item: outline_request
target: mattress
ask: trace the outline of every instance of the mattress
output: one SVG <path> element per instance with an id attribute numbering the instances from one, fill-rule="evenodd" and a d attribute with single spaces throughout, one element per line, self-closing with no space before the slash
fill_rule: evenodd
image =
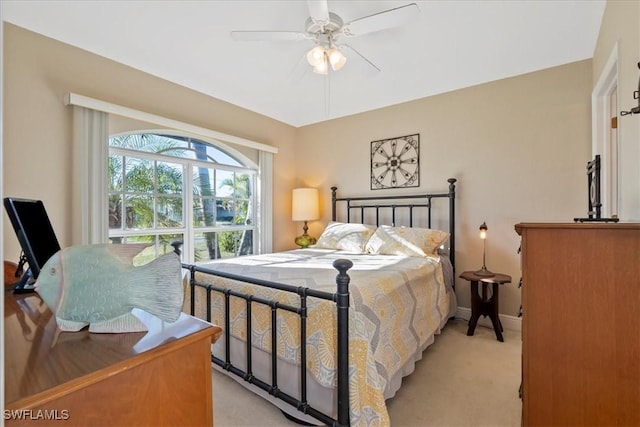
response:
<path id="1" fill-rule="evenodd" d="M 350 425 L 389 425 L 385 402 L 399 389 L 403 377 L 413 371 L 415 362 L 422 357 L 422 352 L 434 339 L 455 309 L 455 297 L 451 289 L 451 267 L 446 258 L 359 254 L 333 250 L 309 248 L 283 252 L 214 261 L 199 265 L 219 271 L 334 293 L 337 272 L 332 265 L 336 259 L 345 258 L 354 262 L 350 270 L 349 355 Z M 336 412 L 336 308 L 333 302 L 309 297 L 307 304 L 307 394 L 310 405 L 333 417 Z M 299 370 L 301 347 L 298 315 L 279 310 L 277 320 L 278 387 L 298 398 L 301 380 Z M 230 333 L 232 363 L 245 370 L 246 354 L 247 314 L 245 300 L 230 297 L 230 325 L 225 328 L 224 295 L 212 292 L 211 321 Z M 272 380 L 270 370 L 271 334 L 271 307 L 253 303 L 251 312 L 252 374 L 269 384 Z M 196 280 L 294 306 L 301 304 L 297 295 L 197 272 Z M 204 288 L 196 288 L 195 316 L 206 318 L 206 301 Z M 219 339 L 212 350 L 216 356 L 225 360 L 224 339 Z M 190 292 L 187 288 L 184 311 L 189 311 Z M 292 416 L 310 421 L 293 408 Z M 277 404 L 284 410 L 288 410 L 288 404 Z"/>

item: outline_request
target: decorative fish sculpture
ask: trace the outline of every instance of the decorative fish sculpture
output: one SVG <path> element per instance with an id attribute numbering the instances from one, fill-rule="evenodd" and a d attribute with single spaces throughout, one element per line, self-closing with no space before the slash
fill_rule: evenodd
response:
<path id="1" fill-rule="evenodd" d="M 130 312 L 135 306 L 168 322 L 173 322 L 179 317 L 183 302 L 183 291 L 181 263 L 177 254 L 173 253 L 165 254 L 142 266 L 133 266 L 133 258 L 149 245 L 143 244 L 98 244 L 92 245 L 71 246 L 58 251 L 42 267 L 34 288 L 55 315 L 58 327 L 63 331 L 78 331 L 89 324 L 89 332 L 99 332 L 108 333 L 146 331 L 146 326 Z"/>

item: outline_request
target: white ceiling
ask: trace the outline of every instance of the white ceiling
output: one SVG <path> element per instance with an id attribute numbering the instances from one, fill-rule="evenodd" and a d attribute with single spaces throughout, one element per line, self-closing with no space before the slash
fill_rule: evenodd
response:
<path id="1" fill-rule="evenodd" d="M 297 127 L 417 99 L 432 95 L 592 57 L 605 6 L 605 0 L 417 1 L 420 15 L 404 26 L 350 38 L 347 42 L 382 70 L 374 74 L 356 55 L 350 54 L 343 69 L 326 77 L 312 73 L 303 56 L 313 45 L 312 41 L 266 42 L 240 42 L 231 40 L 230 30 L 281 30 L 304 31 L 309 13 L 306 0 L 279 1 L 188 1 L 116 0 L 34 1 L 2 0 L 4 20 L 17 25 Z M 410 3 L 411 1 L 329 1 L 329 10 L 343 18 L 345 22 Z"/>

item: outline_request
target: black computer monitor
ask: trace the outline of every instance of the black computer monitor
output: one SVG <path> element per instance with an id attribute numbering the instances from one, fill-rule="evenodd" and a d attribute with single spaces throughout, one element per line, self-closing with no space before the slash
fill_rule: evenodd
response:
<path id="1" fill-rule="evenodd" d="M 4 201 L 4 205 L 20 244 L 29 267 L 27 271 L 15 287 L 15 292 L 26 291 L 33 289 L 33 283 L 38 276 L 41 269 L 51 256 L 61 249 L 42 201 L 7 197 Z"/>

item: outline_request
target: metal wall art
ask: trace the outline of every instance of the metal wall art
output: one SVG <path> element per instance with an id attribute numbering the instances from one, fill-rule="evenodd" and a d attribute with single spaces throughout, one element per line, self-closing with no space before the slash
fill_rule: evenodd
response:
<path id="1" fill-rule="evenodd" d="M 419 134 L 404 136 L 381 140 L 371 142 L 371 189 L 403 188 L 408 187 L 419 187 Z"/>

